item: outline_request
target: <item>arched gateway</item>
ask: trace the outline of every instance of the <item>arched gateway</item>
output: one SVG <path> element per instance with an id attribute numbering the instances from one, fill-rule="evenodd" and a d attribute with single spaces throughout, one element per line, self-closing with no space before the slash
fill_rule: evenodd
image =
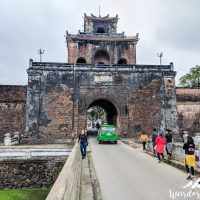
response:
<path id="1" fill-rule="evenodd" d="M 118 109 L 114 103 L 109 100 L 105 99 L 96 99 L 98 100 L 94 100 L 89 106 L 88 109 L 92 108 L 94 106 L 98 106 L 104 109 L 104 110 L 106 114 L 106 122 L 109 124 L 115 125 L 117 127 L 121 125 L 119 125 L 119 121 L 118 117 L 120 116 L 119 111 L 117 111 Z"/>
<path id="2" fill-rule="evenodd" d="M 176 73 L 173 69 L 173 64 L 160 66 L 146 65 L 136 65 L 136 45 L 138 41 L 138 35 L 131 37 L 127 37 L 122 33 L 117 33 L 117 29 L 118 16 L 114 17 L 97 17 L 93 15 L 90 16 L 84 15 L 84 32 L 80 32 L 76 35 L 68 34 L 66 36 L 68 52 L 68 63 L 59 63 L 37 62 L 30 61 L 30 65 L 28 69 L 28 93 L 27 100 L 26 131 L 31 137 L 33 143 L 53 143 L 68 138 L 76 136 L 81 129 L 85 128 L 87 117 L 86 113 L 89 108 L 93 106 L 101 106 L 106 112 L 107 121 L 116 125 L 120 135 L 125 133 L 130 137 L 137 136 L 142 129 L 150 133 L 153 128 L 168 128 L 173 131 L 175 140 L 179 138 L 177 124 L 177 117 L 175 87 L 174 81 Z M 105 33 L 98 33 L 98 27 L 102 27 Z M 122 57 L 124 62 L 119 62 Z"/>

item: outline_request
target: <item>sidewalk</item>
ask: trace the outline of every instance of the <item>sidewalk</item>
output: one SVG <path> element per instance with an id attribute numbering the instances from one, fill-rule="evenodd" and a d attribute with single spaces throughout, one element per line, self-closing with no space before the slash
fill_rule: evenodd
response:
<path id="1" fill-rule="evenodd" d="M 133 141 L 132 139 L 121 139 L 122 142 L 137 150 L 141 152 L 143 152 L 142 145 Z M 166 160 L 162 161 L 168 164 L 184 171 L 185 171 L 185 166 L 183 162 L 178 161 L 171 159 L 173 160 L 164 159 Z M 196 176 L 200 176 L 200 168 L 196 167 L 195 170 L 195 174 Z M 145 152 L 151 156 L 155 157 L 157 156 L 150 151 Z"/>
<path id="2" fill-rule="evenodd" d="M 102 200 L 99 183 L 96 175 L 92 160 L 91 155 L 91 150 L 90 145 L 88 145 L 86 158 L 82 160 L 82 172 L 81 179 L 80 196 L 80 200 Z"/>

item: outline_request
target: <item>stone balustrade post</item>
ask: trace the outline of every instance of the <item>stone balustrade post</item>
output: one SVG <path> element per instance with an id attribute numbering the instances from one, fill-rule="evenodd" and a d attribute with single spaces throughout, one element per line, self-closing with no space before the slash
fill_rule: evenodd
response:
<path id="1" fill-rule="evenodd" d="M 7 146 L 11 146 L 11 134 L 10 133 L 6 133 L 5 136 L 4 141 L 4 145 Z"/>

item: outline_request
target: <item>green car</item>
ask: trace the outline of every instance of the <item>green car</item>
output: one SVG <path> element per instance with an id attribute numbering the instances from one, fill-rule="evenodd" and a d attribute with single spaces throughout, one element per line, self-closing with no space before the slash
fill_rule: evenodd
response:
<path id="1" fill-rule="evenodd" d="M 116 127 L 113 125 L 101 125 L 99 130 L 98 133 L 97 139 L 99 140 L 99 144 L 101 144 L 103 142 L 115 142 L 113 143 L 117 144 L 117 141 L 119 137 L 117 133 L 116 132 Z"/>

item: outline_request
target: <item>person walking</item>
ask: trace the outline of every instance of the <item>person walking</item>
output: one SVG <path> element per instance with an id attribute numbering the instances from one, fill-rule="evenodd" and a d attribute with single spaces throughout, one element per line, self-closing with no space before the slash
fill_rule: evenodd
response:
<path id="1" fill-rule="evenodd" d="M 152 140 L 153 150 L 154 154 L 156 154 L 155 150 L 156 142 L 156 138 L 158 134 L 157 135 L 156 128 L 153 129 Z"/>
<path id="2" fill-rule="evenodd" d="M 186 171 L 188 175 L 187 180 L 190 180 L 194 178 L 194 167 L 196 166 L 195 157 L 195 146 L 193 138 L 190 136 L 187 137 L 187 141 L 183 146 L 184 151 L 185 149 L 185 165 Z"/>
<path id="3" fill-rule="evenodd" d="M 98 121 L 97 120 L 96 127 L 98 131 L 100 127 L 100 125 Z"/>
<path id="4" fill-rule="evenodd" d="M 141 141 L 143 145 L 143 151 L 147 152 L 145 151 L 147 151 L 146 146 L 147 141 L 148 143 L 148 136 L 144 130 L 141 134 L 140 138 L 138 139 Z"/>
<path id="5" fill-rule="evenodd" d="M 171 130 L 167 129 L 166 130 L 166 135 L 165 133 L 166 143 L 166 151 L 168 156 L 168 160 L 171 160 L 172 152 L 172 146 L 173 148 L 172 139 L 172 135 Z"/>
<path id="6" fill-rule="evenodd" d="M 156 142 L 155 140 L 156 146 L 156 151 L 159 162 L 160 164 L 161 160 L 160 156 L 162 156 L 162 157 L 164 161 L 164 152 L 166 141 L 165 136 L 164 138 L 164 134 L 162 130 L 159 130 L 158 132 L 158 136 L 156 138 Z"/>
<path id="7" fill-rule="evenodd" d="M 80 141 L 80 148 L 82 156 L 82 159 L 85 159 L 86 155 L 86 149 L 88 145 L 88 141 L 87 136 L 85 132 L 85 130 L 82 130 L 80 134 L 79 133 L 78 144 Z"/>

